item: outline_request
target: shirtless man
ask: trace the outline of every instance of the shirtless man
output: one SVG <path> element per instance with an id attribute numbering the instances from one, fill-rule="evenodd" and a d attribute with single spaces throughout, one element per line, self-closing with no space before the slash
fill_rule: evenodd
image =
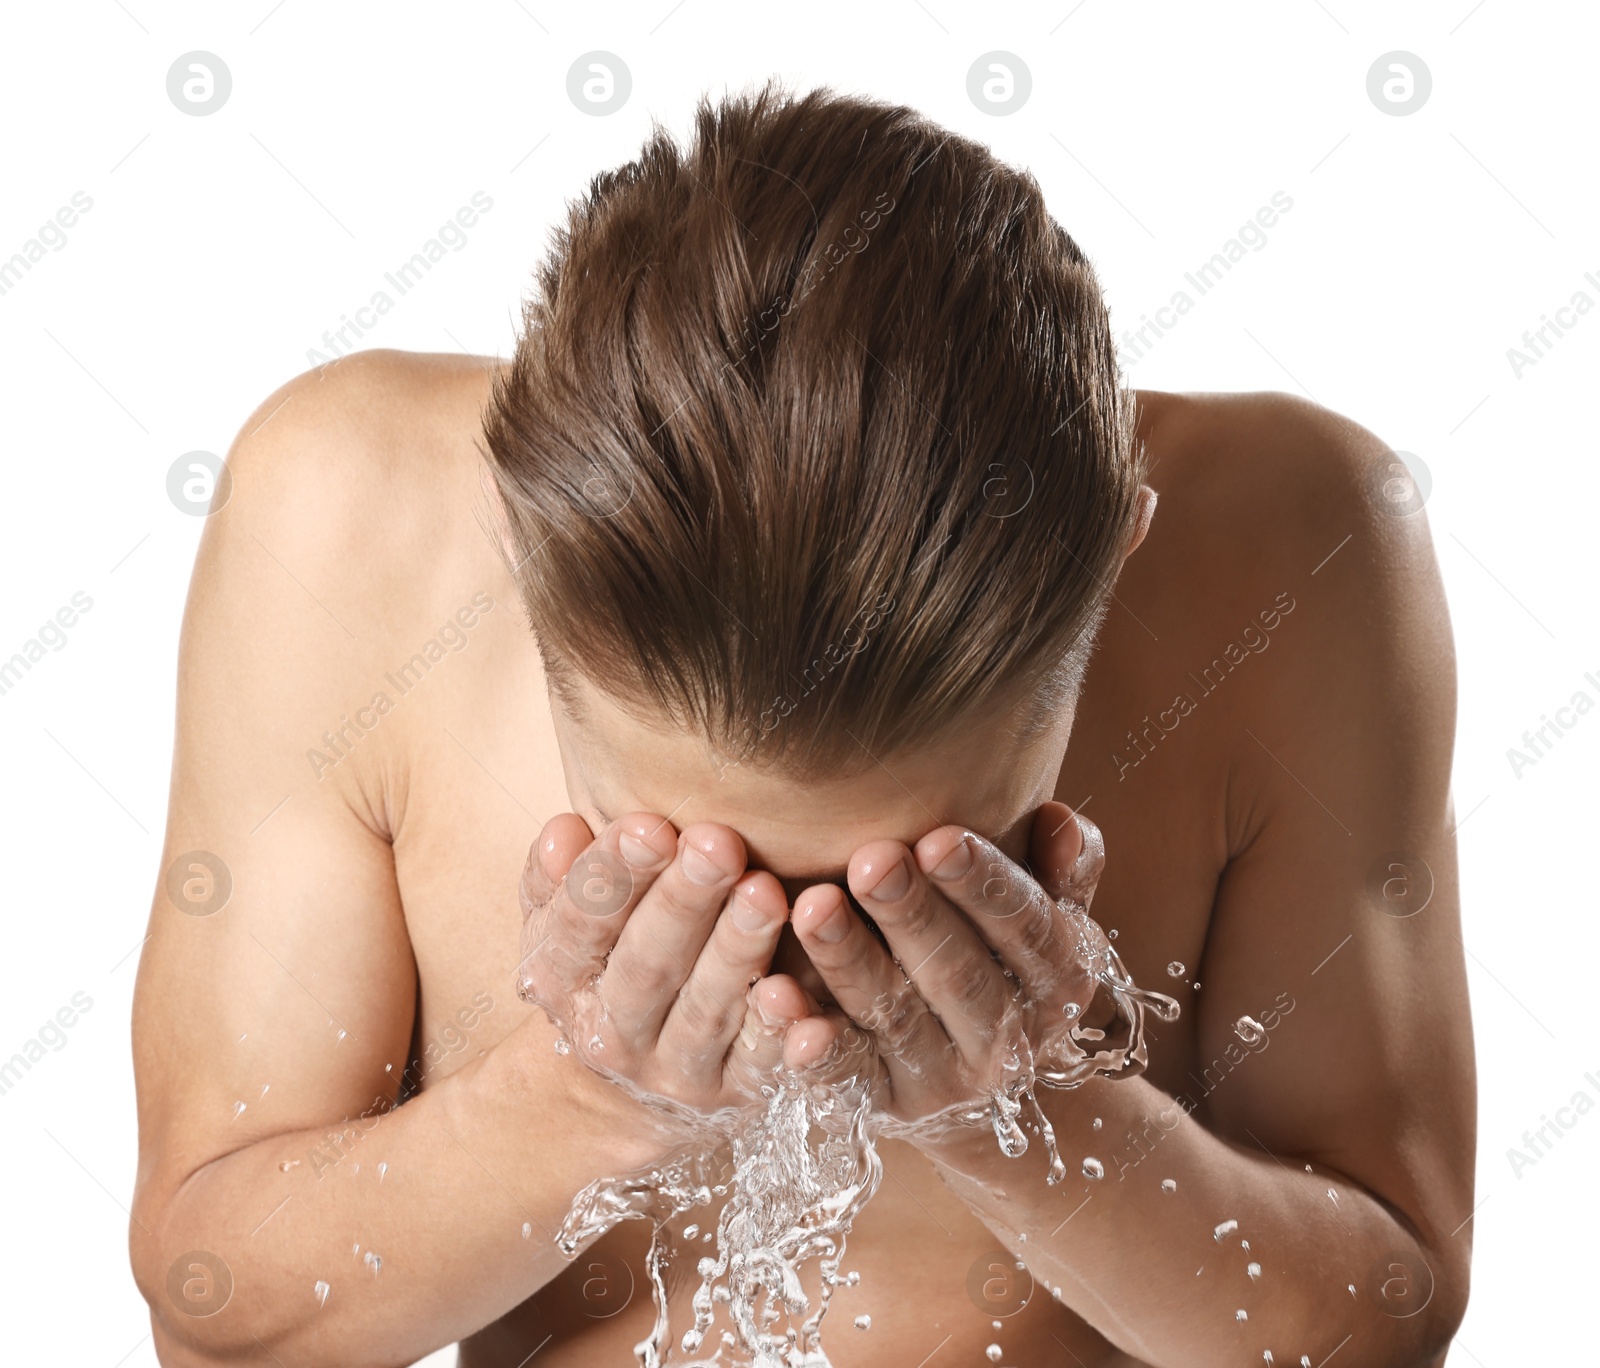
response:
<path id="1" fill-rule="evenodd" d="M 597 181 L 592 221 L 575 214 L 566 292 L 543 337 L 620 336 L 624 310 L 580 309 L 590 290 L 621 289 L 641 338 L 742 261 L 752 318 L 842 224 L 867 226 L 806 295 L 740 343 L 683 320 L 626 387 L 596 364 L 572 421 L 634 404 L 661 459 L 632 468 L 648 481 L 719 431 L 702 387 L 674 414 L 661 389 L 715 342 L 730 395 L 756 376 L 806 434 L 922 431 L 922 449 L 856 448 L 860 520 L 837 511 L 739 571 L 778 578 L 813 559 L 829 593 L 869 580 L 884 591 L 831 666 L 791 688 L 792 717 L 745 719 L 745 737 L 814 743 L 812 771 L 735 760 L 610 676 L 546 661 L 528 628 L 536 611 L 594 653 L 665 627 L 613 619 L 575 548 L 609 545 L 646 593 L 704 595 L 727 642 L 784 634 L 794 623 L 738 621 L 717 542 L 690 566 L 667 538 L 606 543 L 620 515 L 668 517 L 612 465 L 567 490 L 590 523 L 535 542 L 539 467 L 512 468 L 511 435 L 546 432 L 525 371 L 479 359 L 369 351 L 297 377 L 264 401 L 231 449 L 232 495 L 208 520 L 186 612 L 169 829 L 134 1008 L 142 1151 L 130 1247 L 163 1364 L 399 1365 L 459 1339 L 462 1368 L 625 1364 L 651 1324 L 640 1223 L 625 1224 L 568 1264 L 551 1241 L 576 1191 L 668 1153 L 654 1116 L 516 995 L 524 898 L 543 931 L 537 956 L 595 957 L 609 1013 L 603 1063 L 637 1086 L 703 1110 L 734 1100 L 751 1069 L 814 1065 L 855 1017 L 889 1109 L 910 1118 L 977 1094 L 1005 992 L 993 949 L 1024 983 L 1054 954 L 1052 901 L 1092 819 L 1109 851 L 1093 910 L 1138 983 L 1178 997 L 1181 1019 L 1153 1025 L 1147 1071 L 1040 1094 L 1070 1170 L 1049 1187 L 1040 1144 L 1008 1160 L 985 1129 L 883 1144 L 885 1182 L 857 1222 L 826 1345 L 837 1368 L 975 1364 L 993 1341 L 1015 1365 L 1440 1364 L 1467 1300 L 1475 1102 L 1448 779 L 1454 718 L 1453 645 L 1425 522 L 1381 440 L 1318 405 L 1280 394 L 1128 394 L 1135 442 L 1119 443 L 1108 328 L 1085 266 L 1041 227 L 1037 189 L 963 141 L 864 101 L 735 105 L 684 172 L 657 145 L 643 191 Z M 995 469 L 948 540 L 1017 555 L 1046 542 L 1060 548 L 1042 618 L 1109 605 L 1090 669 L 996 685 L 918 743 L 817 723 L 807 709 L 873 696 L 913 602 L 962 572 L 930 535 L 941 579 L 925 580 L 874 510 L 926 494 L 928 449 Z M 884 326 L 872 318 L 899 278 L 931 300 L 973 260 L 1043 271 L 1042 316 L 994 303 L 1022 338 L 986 334 L 981 295 Z M 1058 536 L 1059 472 L 1100 440 L 1101 513 Z M 1031 460 L 985 464 L 981 411 L 1051 419 Z M 563 875 L 596 852 L 630 878 L 626 905 L 595 918 Z M 927 695 L 974 666 L 900 679 L 890 693 L 913 718 L 939 716 Z M 648 257 L 659 289 L 602 279 L 605 253 Z M 1026 357 L 1075 355 L 1073 382 L 1044 396 Z M 994 918 L 983 885 L 998 867 L 1022 915 Z M 855 366 L 800 358 L 848 328 Z M 727 492 L 683 490 L 680 532 Z M 963 612 L 1017 612 L 1001 578 Z M 937 639 L 955 653 L 978 640 L 959 618 Z M 996 289 L 1033 289 L 1002 270 L 976 277 Z M 939 373 L 943 327 L 963 366 Z"/>

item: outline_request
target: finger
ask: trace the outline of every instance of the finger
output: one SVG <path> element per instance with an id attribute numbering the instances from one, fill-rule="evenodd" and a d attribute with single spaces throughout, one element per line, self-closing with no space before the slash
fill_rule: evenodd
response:
<path id="1" fill-rule="evenodd" d="M 914 851 L 917 865 L 944 898 L 1020 979 L 1027 997 L 1038 1003 L 1061 1007 L 1069 1000 L 1078 1001 L 1080 1010 L 1093 994 L 1093 974 L 1087 962 L 1095 947 L 1083 943 L 1101 934 L 1086 918 L 1070 920 L 1036 879 L 988 840 L 964 828 L 948 825 L 921 838 Z M 1046 820 L 1058 831 L 1053 839 L 1062 846 L 1058 813 Z M 1057 850 L 1058 871 L 1076 867 Z M 1035 830 L 1047 824 L 1036 819 Z"/>
<path id="2" fill-rule="evenodd" d="M 558 814 L 547 822 L 530 850 L 519 885 L 519 900 L 524 917 L 519 981 L 526 992 L 541 978 L 569 986 L 581 983 L 600 971 L 619 934 L 624 919 L 617 915 L 626 906 L 615 897 L 619 886 L 631 889 L 634 877 L 616 852 L 617 834 L 609 829 L 597 839 L 581 816 L 571 812 Z"/>
<path id="3" fill-rule="evenodd" d="M 652 1046 L 713 929 L 735 883 L 745 871 L 746 851 L 743 841 L 732 829 L 718 824 L 695 823 L 676 838 L 676 857 L 656 876 L 623 927 L 601 985 L 601 994 L 617 1032 L 637 1049 Z M 664 831 L 672 828 L 661 818 Z"/>
<path id="4" fill-rule="evenodd" d="M 786 1068 L 803 1075 L 808 1084 L 838 1087 L 844 1085 L 863 1088 L 877 1100 L 881 1109 L 888 1109 L 889 1074 L 884 1060 L 875 1047 L 869 1034 L 836 1009 L 824 1009 L 797 1022 L 789 1028 L 784 1037 L 783 1062 Z"/>
<path id="5" fill-rule="evenodd" d="M 567 853 L 578 840 L 578 827 L 560 818 L 551 818 L 538 841 L 538 874 L 531 878 L 530 899 L 538 896 L 543 880 L 558 880 L 546 900 L 547 911 L 538 929 L 539 941 L 530 951 L 544 955 L 560 981 L 577 984 L 601 972 L 633 910 L 658 871 L 672 856 L 676 834 L 652 813 L 630 813 L 614 822 L 570 859 Z M 578 826 L 588 827 L 579 817 Z"/>
<path id="6" fill-rule="evenodd" d="M 987 1061 L 993 1049 L 996 1022 L 1006 1013 L 1013 987 L 967 916 L 962 915 L 928 879 L 905 846 L 897 841 L 875 841 L 856 850 L 847 869 L 850 886 L 887 940 L 892 953 L 967 1062 L 976 1065 Z"/>
<path id="7" fill-rule="evenodd" d="M 729 1049 L 744 1023 L 749 1009 L 745 996 L 753 983 L 767 972 L 789 912 L 781 884 L 769 873 L 758 871 L 739 881 L 722 907 L 708 938 L 660 1029 L 657 1048 L 668 1058 L 679 1060 L 685 1073 L 703 1086 L 721 1076 Z"/>
<path id="8" fill-rule="evenodd" d="M 1088 909 L 1103 869 L 1105 856 L 1104 842 L 1098 826 L 1062 803 L 1053 800 L 1042 805 L 1036 814 L 1031 834 L 1029 860 L 1038 878 L 1050 897 L 1074 901 L 1084 910 Z"/>
<path id="9" fill-rule="evenodd" d="M 949 1035 L 893 959 L 851 908 L 842 889 L 830 883 L 803 890 L 791 919 L 796 934 L 841 1009 L 870 1035 L 898 1086 L 912 1084 L 917 1074 L 953 1050 Z"/>
<path id="10" fill-rule="evenodd" d="M 745 994 L 746 1014 L 728 1058 L 729 1077 L 739 1089 L 749 1095 L 755 1095 L 783 1063 L 785 1039 L 792 1025 L 820 1011 L 814 998 L 793 978 L 784 974 L 774 974 L 758 980 Z"/>

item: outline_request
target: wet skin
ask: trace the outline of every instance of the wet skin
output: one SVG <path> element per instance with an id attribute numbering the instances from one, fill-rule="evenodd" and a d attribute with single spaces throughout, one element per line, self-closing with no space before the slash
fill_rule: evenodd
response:
<path id="1" fill-rule="evenodd" d="M 552 883 L 593 838 L 650 837 L 679 892 L 680 955 L 715 936 L 727 952 L 711 995 L 639 1035 L 724 1031 L 737 1051 L 742 1020 L 720 1020 L 728 984 L 769 967 L 772 1015 L 804 1024 L 776 1044 L 800 1059 L 827 1048 L 830 1000 L 858 1011 L 885 987 L 886 952 L 855 916 L 838 878 L 899 951 L 963 928 L 932 901 L 933 869 L 965 826 L 1045 877 L 1077 837 L 1056 803 L 1079 809 L 1106 834 L 1107 868 L 1093 907 L 1137 980 L 1179 996 L 1182 1019 L 1156 1029 L 1144 1077 L 1055 1095 L 1049 1109 L 1067 1155 L 1098 1154 L 1107 1176 L 1046 1190 L 1038 1154 L 999 1170 L 994 1150 L 885 1143 L 886 1178 L 849 1245 L 862 1284 L 837 1297 L 827 1347 L 837 1366 L 973 1362 L 997 1338 L 1011 1362 L 1192 1362 L 1320 1360 L 1343 1340 L 1352 1362 L 1434 1362 L 1464 1302 L 1474 1107 L 1448 780 L 1455 703 L 1449 631 L 1424 520 L 1385 513 L 1370 476 L 1383 444 L 1339 417 L 1287 395 L 1139 395 L 1160 510 L 1128 563 L 1076 710 L 1028 754 L 1002 749 L 1000 718 L 939 755 L 806 802 L 738 775 L 722 780 L 641 733 L 577 734 L 553 708 L 494 537 L 473 445 L 490 362 L 377 351 L 301 377 L 264 402 L 235 443 L 233 499 L 209 520 L 187 613 L 167 864 L 188 850 L 224 851 L 236 892 L 218 916 L 182 916 L 158 893 L 135 1004 L 142 1156 L 132 1245 L 165 1362 L 289 1361 L 401 1362 L 460 1338 L 463 1365 L 626 1363 L 652 1317 L 640 1270 L 645 1231 L 625 1225 L 567 1268 L 546 1239 L 579 1186 L 649 1157 L 638 1106 L 553 1049 L 557 1031 L 513 993 L 522 920 L 518 878 L 541 845 Z M 951 1070 L 897 1102 L 913 1111 L 970 1083 L 994 983 L 949 977 L 921 985 Z M 228 1312 L 202 1321 L 173 1313 L 163 1279 L 177 1252 L 224 1250 L 236 1282 Z M 1368 1267 L 1391 1246 L 1427 1263 L 1436 1290 L 1420 1315 L 1386 1316 L 1367 1296 Z M 1368 897 L 1368 870 L 1391 850 L 1422 857 L 1436 882 L 1424 916 L 1388 917 Z M 1006 1235 L 1038 1216 L 1030 1241 L 1067 1304 L 1037 1292 L 1020 1311 L 968 1295 L 1007 1276 Z M 481 592 L 491 601 L 403 694 L 386 681 Z M 395 1092 L 394 1076 L 416 1058 L 419 1096 L 332 1147 L 327 1133 Z M 1210 1233 L 1230 1215 L 1249 1223 L 1267 1275 L 1255 1288 Z M 639 1067 L 710 1095 L 723 1064 L 685 1083 L 681 1047 L 638 1052 Z M 1269 1025 L 1267 1047 L 1241 1050 L 1232 1024 L 1247 1013 Z M 910 857 L 906 892 L 875 901 L 875 879 Z M 720 870 L 691 894 L 684 853 L 692 846 Z M 1140 1124 L 1181 1094 L 1194 1108 L 1179 1126 Z M 734 888 L 755 908 L 754 931 L 731 926 Z M 320 738 L 346 718 L 373 722 L 343 731 L 336 764 Z M 354 1241 L 385 1256 L 377 1279 L 349 1254 Z M 1042 810 L 1062 847 L 1031 848 Z M 1256 1296 L 1247 1339 L 1231 1319 Z M 325 1307 L 309 1298 L 317 1276 L 334 1287 Z M 383 691 L 391 709 L 355 714 Z"/>

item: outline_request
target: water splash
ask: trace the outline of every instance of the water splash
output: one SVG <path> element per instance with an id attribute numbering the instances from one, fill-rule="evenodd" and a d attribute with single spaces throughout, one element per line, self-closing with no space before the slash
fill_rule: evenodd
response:
<path id="1" fill-rule="evenodd" d="M 718 1203 L 714 1246 L 693 1263 L 700 1282 L 691 1299 L 694 1321 L 679 1338 L 685 1368 L 830 1368 L 822 1346 L 822 1327 L 836 1286 L 855 1286 L 860 1275 L 840 1272 L 852 1223 L 882 1181 L 878 1138 L 935 1140 L 963 1127 L 990 1129 L 1003 1155 L 1019 1158 L 1030 1148 L 1024 1118 L 1046 1152 L 1049 1185 L 1068 1175 L 1036 1088 L 1073 1089 L 1098 1076 L 1136 1076 L 1146 1068 L 1145 1013 L 1169 1023 L 1180 1015 L 1176 999 L 1138 987 L 1088 908 L 1105 856 L 1099 829 L 1079 818 L 1084 846 L 1055 905 L 1066 935 L 1060 979 L 1024 1002 L 1020 987 L 997 1031 L 1004 1042 L 987 1094 L 910 1122 L 877 1107 L 881 1075 L 869 1036 L 852 1028 L 821 1067 L 801 1076 L 784 1069 L 751 1084 L 751 1103 L 708 1115 L 641 1091 L 600 1061 L 602 1010 L 596 991 L 597 969 L 552 952 L 541 903 L 534 904 L 524 880 L 522 957 L 517 980 L 519 998 L 542 1007 L 560 1032 L 556 1052 L 571 1055 L 654 1111 L 668 1140 L 669 1158 L 649 1170 L 598 1179 L 577 1195 L 555 1241 L 569 1258 L 626 1220 L 649 1220 L 653 1231 L 645 1264 L 655 1306 L 654 1324 L 634 1350 L 641 1368 L 663 1368 L 670 1349 L 665 1269 L 680 1252 L 674 1232 L 685 1213 Z M 1116 1014 L 1100 1028 L 1082 1025 L 1085 1008 L 1103 991 Z M 1103 1164 L 1091 1157 L 1081 1161 L 1085 1177 L 1103 1179 Z M 732 1326 L 707 1344 L 719 1315 Z M 700 1222 L 681 1227 L 685 1247 Z"/>

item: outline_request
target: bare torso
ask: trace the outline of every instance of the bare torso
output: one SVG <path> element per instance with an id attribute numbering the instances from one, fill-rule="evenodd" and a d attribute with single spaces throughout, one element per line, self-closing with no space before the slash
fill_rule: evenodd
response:
<path id="1" fill-rule="evenodd" d="M 369 650 L 370 692 L 386 694 L 390 713 L 361 712 L 334 748 L 312 748 L 335 765 L 325 771 L 392 841 L 396 876 L 421 991 L 413 1051 L 428 1085 L 499 1039 L 530 1011 L 511 992 L 518 944 L 517 876 L 542 822 L 569 806 L 539 662 L 509 579 L 485 531 L 475 441 L 490 372 L 483 362 L 387 355 L 427 418 L 389 462 L 395 497 L 435 525 L 409 528 L 405 562 L 381 576 L 390 595 L 385 629 Z M 1253 397 L 1143 394 L 1138 397 L 1160 509 L 1144 550 L 1128 564 L 1091 668 L 1056 795 L 1103 827 L 1109 862 L 1095 908 L 1138 981 L 1174 990 L 1165 966 L 1176 960 L 1201 975 L 1214 894 L 1238 832 L 1224 806 L 1228 760 L 1251 695 L 1272 686 L 1274 657 L 1253 658 L 1171 731 L 1149 732 L 1138 749 L 1127 740 L 1181 691 L 1199 692 L 1184 676 L 1210 661 L 1309 567 L 1270 564 L 1271 550 L 1249 536 Z M 885 1362 L 889 1343 L 938 1355 L 936 1363 L 978 1362 L 986 1344 L 1003 1337 L 1009 1362 L 1129 1363 L 1087 1324 L 1039 1290 L 997 1337 L 989 1313 L 968 1296 L 972 1268 L 1010 1267 L 994 1238 L 909 1146 L 885 1143 L 885 1183 L 855 1227 L 847 1264 L 861 1273 L 860 1287 L 840 1293 L 830 1319 L 829 1351 L 838 1367 Z M 653 1314 L 641 1264 L 646 1233 L 634 1223 L 601 1241 L 559 1280 L 462 1345 L 462 1368 L 520 1364 L 536 1349 L 545 1368 L 629 1361 Z M 1154 1040 L 1149 1078 L 1172 1093 L 1199 1064 L 1189 1014 Z M 475 620 L 465 648 L 402 674 L 399 668 L 464 607 Z M 482 994 L 493 1002 L 466 1032 L 455 1021 Z M 859 1312 L 872 1314 L 870 1333 L 850 1328 Z M 674 1308 L 675 1324 L 685 1324 L 687 1291 Z M 1161 859 L 1133 857 L 1155 839 Z M 1299 624 L 1287 616 L 1279 630 L 1292 640 Z"/>
<path id="2" fill-rule="evenodd" d="M 520 870 L 542 825 L 572 807 L 537 652 L 492 536 L 478 448 L 493 361 L 377 351 L 296 376 L 256 409 L 229 453 L 232 499 L 207 520 L 185 613 L 168 832 L 133 1006 L 141 1149 L 129 1246 L 162 1362 L 204 1368 L 262 1352 L 279 1362 L 399 1364 L 458 1339 L 464 1368 L 626 1364 L 650 1323 L 641 1223 L 626 1225 L 565 1267 L 548 1234 L 585 1183 L 661 1152 L 634 1132 L 648 1113 L 556 1049 L 555 1027 L 516 997 Z M 1180 395 L 1136 394 L 1159 509 L 1145 542 L 1122 569 L 1054 792 L 1103 829 L 1109 860 L 1093 909 L 1138 981 L 1176 994 L 1183 1017 L 1154 1031 L 1148 1077 L 1045 1097 L 1069 1163 L 1093 1155 L 1105 1170 L 1047 1190 L 1041 1167 L 968 1146 L 951 1187 L 917 1150 L 886 1144 L 884 1184 L 858 1221 L 844 1265 L 861 1275 L 830 1312 L 826 1347 L 836 1364 L 920 1368 L 975 1361 L 996 1341 L 1011 1364 L 1183 1362 L 1200 1335 L 1213 1362 L 1228 1361 L 1248 1294 L 1250 1339 L 1276 1333 L 1282 1361 L 1327 1358 L 1436 1364 L 1466 1305 L 1476 1107 L 1449 784 L 1455 700 L 1449 620 L 1425 519 L 1391 497 L 1405 470 L 1376 435 L 1288 394 Z M 1396 853 L 1427 875 L 1425 916 L 1373 893 Z M 226 1314 L 197 1313 L 191 1263 L 201 1256 L 233 1271 Z M 1393 1319 L 1388 1270 L 1427 1267 L 1428 1313 Z M 1261 1282 L 1218 1244 L 1213 1227 L 1230 1213 L 1249 1218 Z M 1022 1248 L 1064 1279 L 1063 1303 L 1008 1282 Z M 1246 1014 L 1264 1029 L 1247 1050 L 1235 1028 Z M 392 1111 L 402 1073 L 421 1095 Z M 677 1287 L 672 1318 L 684 1326 L 688 1288 Z"/>

